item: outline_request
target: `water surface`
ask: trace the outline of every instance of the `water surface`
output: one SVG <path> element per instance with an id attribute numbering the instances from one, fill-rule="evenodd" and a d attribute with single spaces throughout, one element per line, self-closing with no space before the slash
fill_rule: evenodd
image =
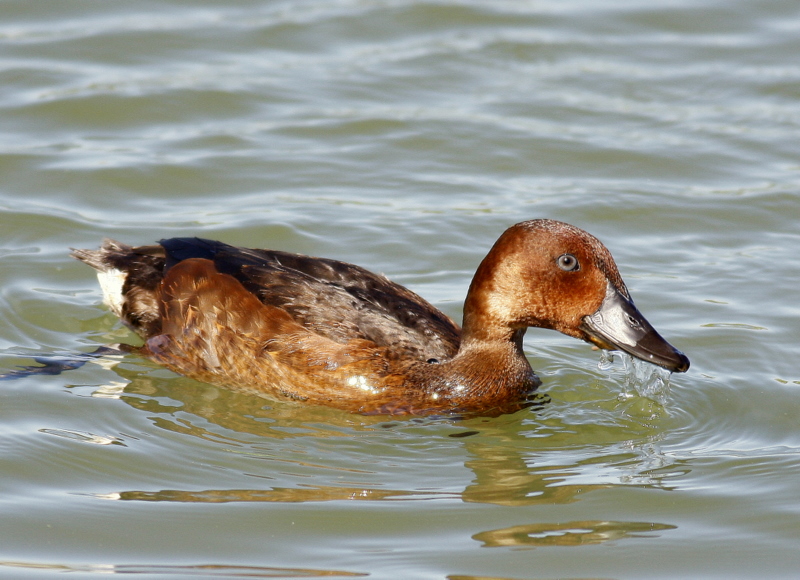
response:
<path id="1" fill-rule="evenodd" d="M 793 1 L 499 1 L 339 0 L 155 2 L 41 1 L 0 4 L 0 224 L 0 361 L 6 370 L 43 354 L 78 352 L 133 338 L 103 306 L 93 272 L 68 257 L 68 247 L 94 247 L 106 236 L 137 244 L 175 235 L 196 235 L 341 259 L 379 271 L 417 291 L 457 320 L 472 272 L 506 226 L 533 217 L 557 218 L 591 231 L 609 246 L 638 305 L 655 327 L 693 361 L 689 374 L 675 375 L 663 404 L 625 386 L 622 363 L 603 371 L 589 346 L 549 331 L 529 331 L 525 347 L 550 402 L 512 415 L 464 420 L 364 417 L 318 407 L 270 403 L 185 379 L 131 355 L 57 375 L 0 382 L 0 576 L 11 578 L 91 577 L 119 572 L 144 577 L 466 579 L 611 578 L 776 578 L 797 576 L 800 529 L 800 374 L 797 370 L 800 190 L 800 11 Z"/>

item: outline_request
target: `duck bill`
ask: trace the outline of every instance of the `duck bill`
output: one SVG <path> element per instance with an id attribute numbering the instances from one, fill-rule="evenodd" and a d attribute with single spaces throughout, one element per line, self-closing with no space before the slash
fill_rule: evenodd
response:
<path id="1" fill-rule="evenodd" d="M 599 308 L 594 314 L 584 317 L 581 328 L 587 335 L 588 340 L 601 348 L 609 350 L 621 350 L 640 359 L 660 366 L 672 372 L 686 372 L 690 365 L 690 361 L 683 353 L 676 349 L 662 337 L 657 332 L 637 309 L 631 300 L 622 295 L 616 288 L 609 284 L 605 298 Z"/>

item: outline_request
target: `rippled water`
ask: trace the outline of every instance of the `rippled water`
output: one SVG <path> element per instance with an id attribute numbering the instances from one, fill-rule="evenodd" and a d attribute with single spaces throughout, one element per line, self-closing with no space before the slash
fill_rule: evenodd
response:
<path id="1" fill-rule="evenodd" d="M 272 247 L 356 262 L 406 284 L 457 319 L 475 266 L 505 226 L 524 219 L 549 216 L 586 228 L 609 245 L 641 310 L 663 335 L 689 355 L 693 368 L 647 398 L 628 385 L 621 361 L 604 371 L 587 345 L 549 331 L 529 331 L 525 346 L 550 402 L 512 415 L 467 420 L 366 418 L 324 408 L 265 402 L 185 379 L 130 355 L 55 375 L 0 382 L 0 576 L 12 578 L 88 577 L 119 572 L 147 577 L 358 577 L 468 580 L 555 578 L 796 577 L 800 564 L 800 373 L 797 368 L 800 180 L 800 8 L 795 1 L 411 0 L 171 1 L 10 0 L 0 4 L 0 348 L 2 369 L 30 363 L 32 355 L 91 351 L 97 344 L 135 340 L 103 306 L 93 272 L 68 257 L 68 247 L 94 247 L 106 236 L 137 244 L 172 235 L 204 235 L 243 245 Z"/>

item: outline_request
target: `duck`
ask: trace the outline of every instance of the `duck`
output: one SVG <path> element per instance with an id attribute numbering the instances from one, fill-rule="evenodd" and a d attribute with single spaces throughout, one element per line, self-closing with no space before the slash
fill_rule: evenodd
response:
<path id="1" fill-rule="evenodd" d="M 365 414 L 410 415 L 453 414 L 496 414 L 515 411 L 529 404 L 542 384 L 523 352 L 523 336 L 529 327 L 552 329 L 606 350 L 619 350 L 672 372 L 688 371 L 689 358 L 666 341 L 637 309 L 608 249 L 597 238 L 577 227 L 551 219 L 534 219 L 518 223 L 505 230 L 478 266 L 464 301 L 462 326 L 415 293 L 379 274 L 349 263 L 276 250 L 244 248 L 197 237 L 161 239 L 157 244 L 134 247 L 107 238 L 97 250 L 73 249 L 72 256 L 96 269 L 106 305 L 122 322 L 142 338 L 144 345 L 128 349 L 177 373 L 207 383 L 276 401 L 296 401 Z"/>

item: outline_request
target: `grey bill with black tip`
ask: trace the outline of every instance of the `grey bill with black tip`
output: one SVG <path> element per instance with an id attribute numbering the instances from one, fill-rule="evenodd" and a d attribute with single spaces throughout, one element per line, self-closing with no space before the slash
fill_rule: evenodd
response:
<path id="1" fill-rule="evenodd" d="M 639 311 L 630 299 L 621 294 L 616 288 L 609 284 L 605 298 L 596 312 L 583 318 L 581 329 L 587 334 L 590 341 L 601 348 L 612 350 L 621 350 L 640 359 L 660 366 L 672 372 L 686 372 L 691 364 L 687 356 L 675 348 L 658 333 Z"/>

